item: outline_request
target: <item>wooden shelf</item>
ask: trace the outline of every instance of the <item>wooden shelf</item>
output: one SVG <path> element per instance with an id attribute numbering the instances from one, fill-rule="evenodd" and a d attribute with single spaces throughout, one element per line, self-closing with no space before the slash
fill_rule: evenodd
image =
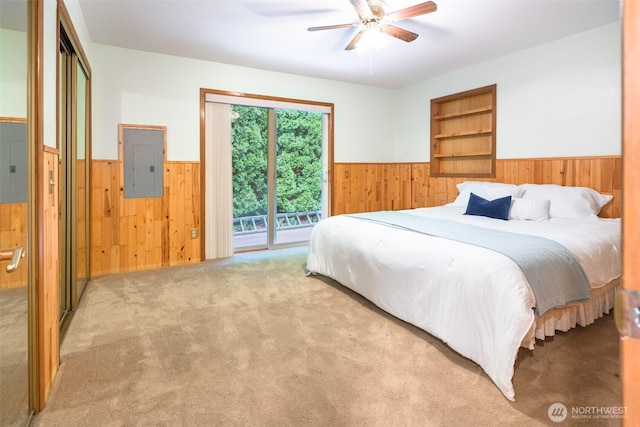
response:
<path id="1" fill-rule="evenodd" d="M 445 114 L 435 115 L 433 120 L 444 120 L 452 118 L 460 117 L 489 112 L 493 110 L 493 106 L 487 106 L 469 110 L 458 112 Z"/>
<path id="2" fill-rule="evenodd" d="M 469 136 L 482 135 L 491 134 L 493 130 L 489 129 L 482 129 L 478 130 L 473 130 L 457 132 L 446 134 L 441 134 L 433 135 L 433 138 L 440 139 L 460 137 Z"/>
<path id="3" fill-rule="evenodd" d="M 472 157 L 482 157 L 491 156 L 493 152 L 486 151 L 488 152 L 473 152 L 463 153 L 441 154 L 434 154 L 434 157 L 437 158 L 444 159 L 449 158 Z"/>
<path id="4" fill-rule="evenodd" d="M 496 84 L 430 100 L 431 102 L 431 153 L 430 170 L 431 176 L 470 177 L 495 177 L 496 127 Z"/>

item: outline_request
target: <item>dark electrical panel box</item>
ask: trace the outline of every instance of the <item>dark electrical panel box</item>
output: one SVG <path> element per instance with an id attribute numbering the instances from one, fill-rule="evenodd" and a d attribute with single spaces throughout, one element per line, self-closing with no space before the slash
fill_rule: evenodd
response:
<path id="1" fill-rule="evenodd" d="M 0 122 L 0 203 L 26 203 L 28 186 L 27 177 L 28 160 L 27 157 L 27 124 L 14 122 Z"/>
<path id="2" fill-rule="evenodd" d="M 163 190 L 164 131 L 159 129 L 147 129 L 125 128 L 123 134 L 124 194 L 124 198 L 140 198 L 163 197 Z"/>

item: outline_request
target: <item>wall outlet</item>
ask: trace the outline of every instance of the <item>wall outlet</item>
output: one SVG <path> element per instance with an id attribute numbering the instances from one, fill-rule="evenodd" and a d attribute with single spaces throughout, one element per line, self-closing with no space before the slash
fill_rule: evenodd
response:
<path id="1" fill-rule="evenodd" d="M 198 232 L 197 228 L 194 228 L 190 229 L 190 237 L 191 239 L 195 239 L 198 238 Z"/>

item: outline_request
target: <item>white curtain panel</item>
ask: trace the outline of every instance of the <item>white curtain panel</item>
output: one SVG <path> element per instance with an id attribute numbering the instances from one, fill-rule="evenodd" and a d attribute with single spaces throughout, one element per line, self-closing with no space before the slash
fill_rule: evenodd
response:
<path id="1" fill-rule="evenodd" d="M 227 258 L 233 256 L 233 198 L 232 175 L 231 109 L 231 105 L 207 102 L 205 106 L 205 167 L 206 171 L 205 198 L 205 259 Z"/>

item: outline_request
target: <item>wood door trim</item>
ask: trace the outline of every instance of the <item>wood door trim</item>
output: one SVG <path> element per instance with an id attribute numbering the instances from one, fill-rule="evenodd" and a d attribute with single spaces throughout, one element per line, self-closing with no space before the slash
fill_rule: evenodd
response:
<path id="1" fill-rule="evenodd" d="M 640 179 L 640 123 L 637 119 L 640 114 L 640 76 L 637 71 L 640 67 L 640 28 L 637 24 L 640 20 L 640 1 L 625 1 L 623 5 L 622 27 L 623 31 L 623 59 L 622 63 L 623 89 L 623 204 L 622 212 L 623 222 L 623 289 L 640 291 L 640 266 L 637 262 L 637 258 L 640 253 L 640 196 L 636 186 Z M 640 426 L 640 359 L 640 338 L 621 337 L 621 348 L 622 404 L 626 411 L 623 421 L 623 426 Z"/>

